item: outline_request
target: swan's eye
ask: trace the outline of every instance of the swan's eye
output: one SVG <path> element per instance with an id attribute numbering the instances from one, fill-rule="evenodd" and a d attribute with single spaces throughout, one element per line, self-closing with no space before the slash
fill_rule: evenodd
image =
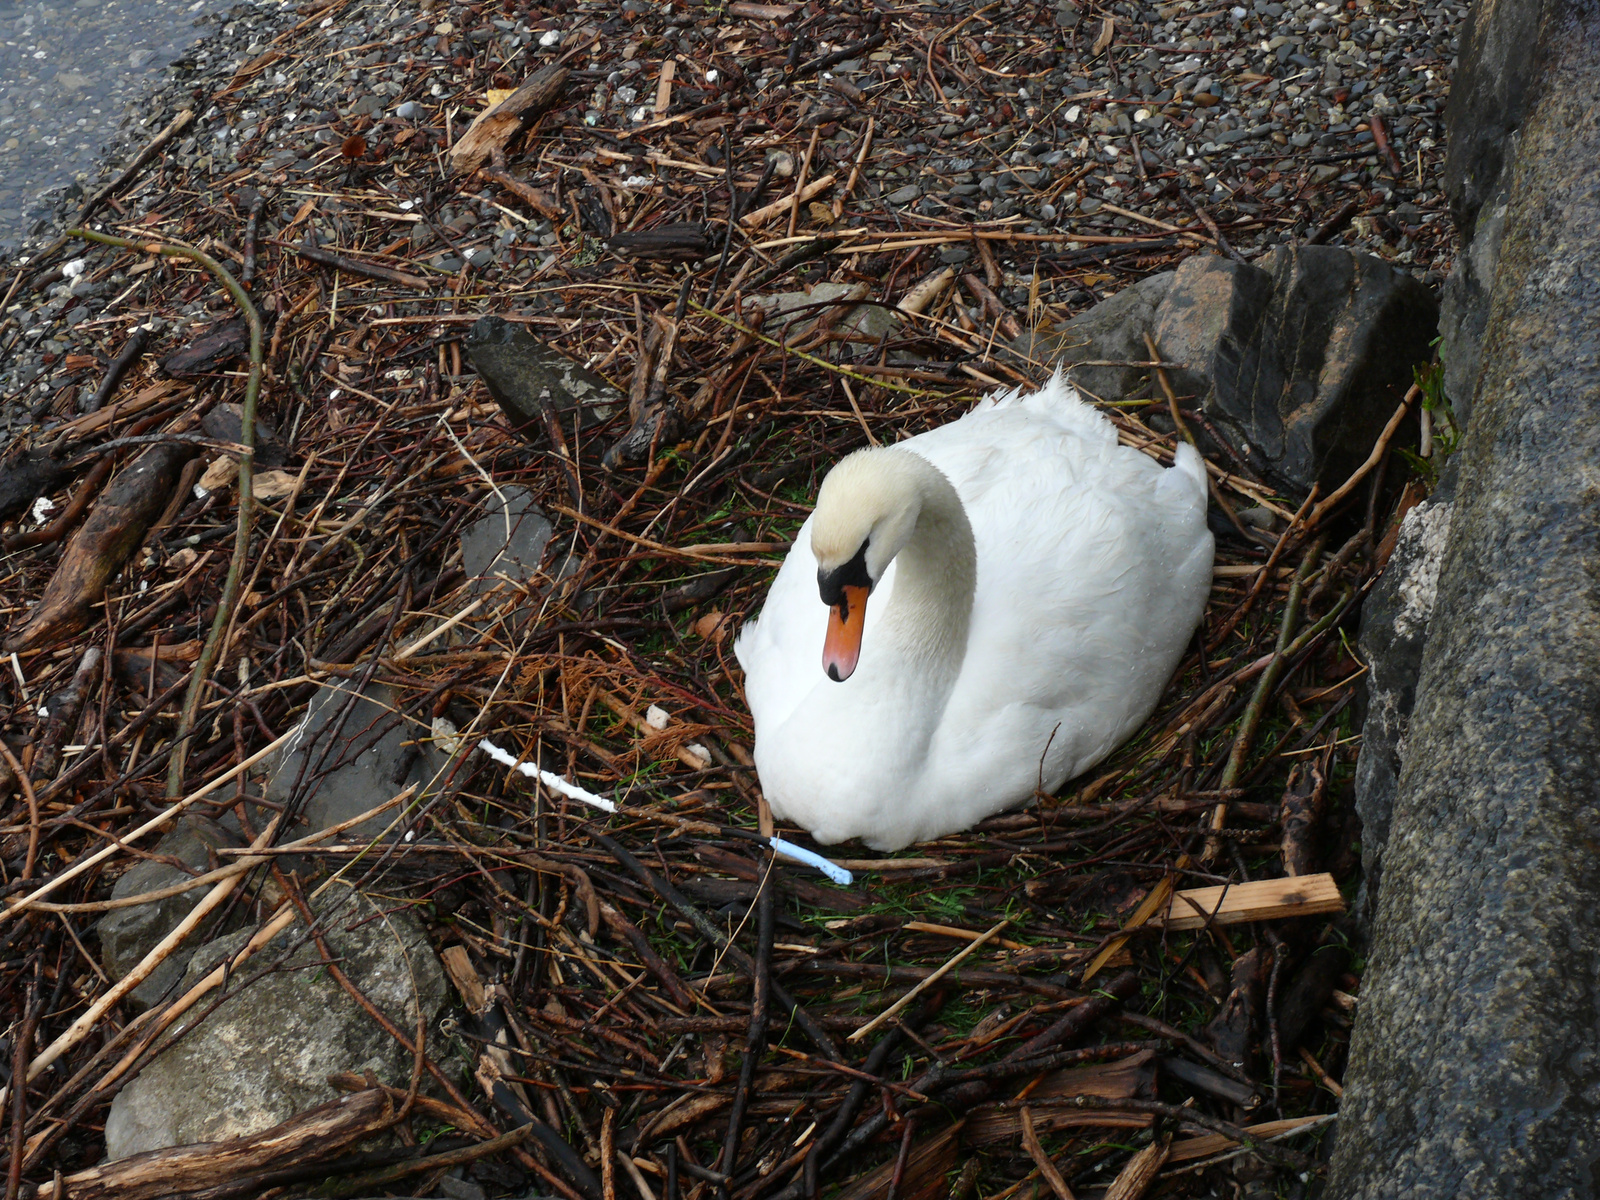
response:
<path id="1" fill-rule="evenodd" d="M 866 566 L 866 558 L 870 538 L 866 538 L 850 560 L 839 567 L 828 570 L 818 568 L 818 586 L 822 601 L 830 607 L 849 603 L 844 600 L 844 589 L 852 587 L 863 588 L 870 592 L 874 584 Z"/>

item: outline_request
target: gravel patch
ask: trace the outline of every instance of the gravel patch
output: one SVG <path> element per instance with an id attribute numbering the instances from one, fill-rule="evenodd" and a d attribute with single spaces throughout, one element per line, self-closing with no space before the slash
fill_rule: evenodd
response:
<path id="1" fill-rule="evenodd" d="M 1449 265 L 1452 241 L 1439 184 L 1444 103 L 1462 5 L 1261 1 L 1219 8 L 1194 0 L 1159 6 L 924 4 L 889 15 L 797 6 L 790 21 L 637 0 L 534 9 L 346 0 L 319 14 L 269 5 L 236 7 L 126 128 L 102 175 L 107 179 L 182 106 L 194 106 L 198 120 L 101 215 L 110 224 L 189 237 L 188 216 L 228 245 L 237 245 L 246 215 L 234 198 L 242 186 L 276 196 L 262 233 L 279 233 L 312 194 L 345 184 L 341 145 L 357 132 L 370 144 L 360 178 L 392 201 L 381 219 L 328 202 L 295 230 L 333 247 L 380 239 L 389 255 L 442 272 L 470 271 L 495 287 L 592 267 L 599 250 L 502 191 L 443 177 L 440 153 L 480 109 L 485 86 L 510 87 L 558 58 L 574 70 L 565 102 L 514 164 L 529 183 L 571 196 L 588 173 L 633 223 L 704 209 L 706 191 L 722 185 L 721 141 L 733 116 L 739 185 L 748 192 L 765 157 L 779 166 L 767 198 L 787 193 L 812 130 L 819 132 L 812 174 L 849 175 L 869 114 L 877 125 L 868 157 L 835 226 L 945 231 L 996 222 L 1022 238 L 992 243 L 1000 299 L 1020 314 L 1066 316 L 1202 245 L 1253 259 L 1278 244 L 1313 237 L 1375 253 L 1437 287 Z M 0 423 L 46 420 L 81 378 L 83 355 L 115 356 L 107 332 L 147 295 L 149 281 L 78 247 L 26 280 L 0 315 Z M 1166 252 L 1104 253 L 1072 236 L 1167 239 Z M 668 112 L 654 111 L 663 58 L 677 64 Z M 933 257 L 958 268 L 974 258 L 967 244 L 940 246 Z M 185 315 L 200 315 L 214 299 L 194 299 Z M 47 241 L 35 235 L 19 263 Z M 882 41 L 854 53 L 875 30 Z"/>

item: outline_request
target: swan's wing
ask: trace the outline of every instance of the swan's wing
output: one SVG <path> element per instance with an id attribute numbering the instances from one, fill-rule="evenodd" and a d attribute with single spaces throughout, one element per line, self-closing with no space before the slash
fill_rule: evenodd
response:
<path id="1" fill-rule="evenodd" d="M 951 479 L 967 508 L 978 549 L 978 580 L 966 663 L 940 728 L 938 771 L 963 776 L 967 764 L 995 758 L 984 747 L 1007 746 L 1011 767 L 1007 780 L 972 778 L 969 786 L 980 792 L 1031 786 L 1041 772 L 1048 787 L 1106 755 L 1149 714 L 1202 610 L 1210 582 L 1212 539 L 1206 527 L 1203 467 L 1191 450 L 1170 471 L 1134 449 L 1117 445 L 1110 423 L 1056 381 L 1035 395 L 1010 396 L 905 445 L 925 455 Z M 970 422 L 969 436 L 954 436 Z"/>

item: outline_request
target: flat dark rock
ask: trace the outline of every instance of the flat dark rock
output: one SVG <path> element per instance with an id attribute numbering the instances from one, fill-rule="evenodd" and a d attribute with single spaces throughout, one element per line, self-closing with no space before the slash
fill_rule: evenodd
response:
<path id="1" fill-rule="evenodd" d="M 545 439 L 541 396 L 550 404 L 565 428 L 570 427 L 570 415 L 577 411 L 582 428 L 599 424 L 627 407 L 626 397 L 606 380 L 528 333 L 522 326 L 495 315 L 487 315 L 473 325 L 464 341 L 470 360 L 514 430 L 526 440 L 537 444 Z"/>

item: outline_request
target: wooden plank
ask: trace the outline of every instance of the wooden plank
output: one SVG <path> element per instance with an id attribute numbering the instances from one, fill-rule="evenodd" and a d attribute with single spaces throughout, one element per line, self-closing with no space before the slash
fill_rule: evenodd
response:
<path id="1" fill-rule="evenodd" d="M 1240 884 L 1192 889 L 1176 893 L 1163 919 L 1168 930 L 1201 929 L 1209 919 L 1220 926 L 1256 921 L 1344 912 L 1344 899 L 1330 873 L 1257 881 Z"/>

